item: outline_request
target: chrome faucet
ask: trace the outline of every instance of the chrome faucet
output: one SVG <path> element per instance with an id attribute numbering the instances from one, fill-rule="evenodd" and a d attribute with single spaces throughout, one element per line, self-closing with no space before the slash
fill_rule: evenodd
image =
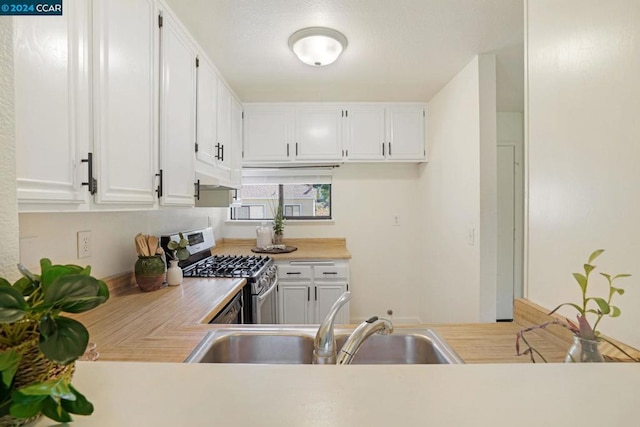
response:
<path id="1" fill-rule="evenodd" d="M 375 316 L 362 323 L 356 328 L 343 345 L 338 355 L 337 354 L 336 364 L 341 365 L 350 364 L 363 342 L 370 336 L 375 333 L 386 335 L 393 332 L 393 325 L 389 320 Z"/>
<path id="2" fill-rule="evenodd" d="M 335 364 L 337 352 L 334 334 L 334 323 L 335 317 L 340 308 L 348 302 L 351 298 L 351 293 L 348 291 L 341 295 L 331 308 L 318 329 L 314 342 L 313 360 L 313 364 Z"/>

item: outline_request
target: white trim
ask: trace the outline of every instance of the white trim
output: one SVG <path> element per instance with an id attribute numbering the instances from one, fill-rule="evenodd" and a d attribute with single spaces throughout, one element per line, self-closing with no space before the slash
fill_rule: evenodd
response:
<path id="1" fill-rule="evenodd" d="M 329 168 L 297 169 L 291 168 L 284 168 L 280 169 L 242 169 L 242 185 L 251 184 L 332 184 L 333 169 Z"/>

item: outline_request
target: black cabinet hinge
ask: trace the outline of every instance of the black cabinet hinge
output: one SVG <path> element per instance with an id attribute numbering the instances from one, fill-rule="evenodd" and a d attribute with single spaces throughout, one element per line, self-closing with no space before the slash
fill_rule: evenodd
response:
<path id="1" fill-rule="evenodd" d="M 242 119 L 244 119 L 244 111 L 242 111 L 241 116 Z"/>
<path id="2" fill-rule="evenodd" d="M 197 153 L 199 149 L 199 146 L 197 142 L 195 144 L 195 152 Z"/>
<path id="3" fill-rule="evenodd" d="M 195 63 L 196 68 L 199 67 L 199 58 L 197 57 L 196 56 Z"/>
<path id="4" fill-rule="evenodd" d="M 162 28 L 163 26 L 163 17 L 164 16 L 160 15 L 158 17 L 158 24 L 159 28 Z"/>

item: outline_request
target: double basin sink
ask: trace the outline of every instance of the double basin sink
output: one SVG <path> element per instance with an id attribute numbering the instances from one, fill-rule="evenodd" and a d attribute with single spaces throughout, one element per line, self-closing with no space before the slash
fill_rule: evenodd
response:
<path id="1" fill-rule="evenodd" d="M 228 363 L 263 364 L 311 364 L 314 346 L 314 340 L 317 328 L 286 326 L 253 326 L 251 327 L 236 327 L 214 330 L 208 333 L 188 357 L 185 363 Z M 410 328 L 396 327 L 391 335 L 372 335 L 361 345 L 351 364 L 455 364 L 464 363 L 451 347 L 430 328 Z M 335 328 L 334 333 L 338 352 L 354 329 Z"/>

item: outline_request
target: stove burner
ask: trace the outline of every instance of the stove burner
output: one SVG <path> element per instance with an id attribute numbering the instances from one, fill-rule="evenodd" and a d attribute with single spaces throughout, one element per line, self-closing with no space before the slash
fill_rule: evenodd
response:
<path id="1" fill-rule="evenodd" d="M 185 269 L 184 274 L 185 277 L 217 277 L 240 278 L 252 278 L 258 275 L 258 273 L 271 259 L 263 256 L 213 256 L 199 262 L 191 268 Z"/>

